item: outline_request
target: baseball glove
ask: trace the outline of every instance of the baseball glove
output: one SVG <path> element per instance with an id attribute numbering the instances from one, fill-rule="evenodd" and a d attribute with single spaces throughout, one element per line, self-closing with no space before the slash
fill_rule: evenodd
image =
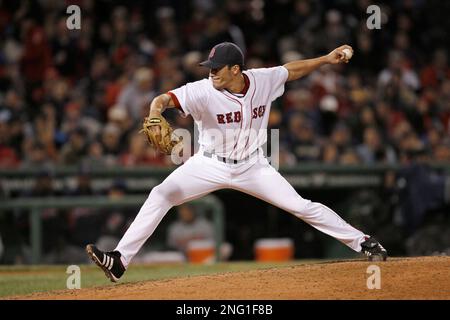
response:
<path id="1" fill-rule="evenodd" d="M 165 154 L 170 155 L 174 146 L 181 142 L 181 138 L 174 136 L 175 140 L 172 140 L 172 134 L 173 130 L 170 125 L 162 115 L 157 117 L 145 117 L 143 123 L 143 127 L 140 131 L 140 133 L 145 133 L 150 144 L 153 147 L 160 152 Z M 155 135 L 151 128 L 154 126 L 160 126 L 160 136 Z"/>

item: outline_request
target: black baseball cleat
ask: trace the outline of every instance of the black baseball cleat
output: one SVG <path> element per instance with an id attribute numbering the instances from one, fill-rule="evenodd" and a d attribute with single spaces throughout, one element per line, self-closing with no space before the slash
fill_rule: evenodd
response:
<path id="1" fill-rule="evenodd" d="M 125 272 L 125 268 L 122 263 L 120 258 L 121 256 L 120 252 L 116 251 L 107 252 L 103 252 L 94 245 L 90 244 L 86 246 L 86 251 L 89 256 L 94 262 L 98 266 L 102 269 L 107 277 L 113 282 L 117 282 L 124 273 Z"/>
<path id="2" fill-rule="evenodd" d="M 365 254 L 368 258 L 369 261 L 386 261 L 387 257 L 387 252 L 382 246 L 375 238 L 371 237 L 367 237 L 365 241 L 361 243 L 361 247 L 362 247 L 361 253 Z"/>

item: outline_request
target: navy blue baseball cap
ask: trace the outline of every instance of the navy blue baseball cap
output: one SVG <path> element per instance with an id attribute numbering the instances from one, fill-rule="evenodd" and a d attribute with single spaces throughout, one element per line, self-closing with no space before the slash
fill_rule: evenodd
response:
<path id="1" fill-rule="evenodd" d="M 229 42 L 222 42 L 212 48 L 210 52 L 207 60 L 200 63 L 199 65 L 207 67 L 211 69 L 221 68 L 226 65 L 237 65 L 244 66 L 244 56 L 242 50 L 238 46 L 233 43 Z"/>

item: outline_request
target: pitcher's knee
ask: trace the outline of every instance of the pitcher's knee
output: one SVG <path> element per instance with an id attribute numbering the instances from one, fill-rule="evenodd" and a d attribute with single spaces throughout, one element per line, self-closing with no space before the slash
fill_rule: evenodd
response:
<path id="1" fill-rule="evenodd" d="M 181 196 L 181 191 L 178 187 L 174 186 L 170 186 L 162 184 L 160 184 L 152 189 L 151 194 L 150 192 L 149 198 L 152 198 L 152 200 L 162 202 L 166 204 L 171 204 L 169 205 L 174 206 L 179 200 Z"/>
<path id="2" fill-rule="evenodd" d="M 310 200 L 305 199 L 300 196 L 295 196 L 297 197 L 288 198 L 286 203 L 287 211 L 292 212 L 296 214 L 298 214 L 305 211 L 305 210 L 311 202 Z"/>
<path id="3" fill-rule="evenodd" d="M 327 209 L 327 208 L 320 203 L 316 202 L 313 202 L 308 200 L 308 202 L 304 205 L 302 209 L 299 210 L 299 213 L 303 219 L 321 219 L 324 213 Z"/>

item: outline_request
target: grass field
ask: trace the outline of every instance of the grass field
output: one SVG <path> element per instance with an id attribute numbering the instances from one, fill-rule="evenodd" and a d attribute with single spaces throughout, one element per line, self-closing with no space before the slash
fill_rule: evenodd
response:
<path id="1" fill-rule="evenodd" d="M 200 275 L 208 275 L 220 273 L 235 272 L 287 266 L 317 262 L 309 259 L 308 261 L 294 261 L 282 263 L 267 263 L 245 262 L 221 263 L 210 265 L 183 264 L 161 265 L 132 265 L 125 275 L 121 280 L 121 283 L 132 283 L 140 281 L 169 279 Z M 6 266 L 0 267 L 0 297 L 30 294 L 36 292 L 42 292 L 67 289 L 66 284 L 67 278 L 71 275 L 66 272 L 68 266 Z M 80 265 L 81 273 L 81 288 L 85 288 L 101 286 L 102 287 L 113 285 L 99 268 L 93 265 Z"/>

